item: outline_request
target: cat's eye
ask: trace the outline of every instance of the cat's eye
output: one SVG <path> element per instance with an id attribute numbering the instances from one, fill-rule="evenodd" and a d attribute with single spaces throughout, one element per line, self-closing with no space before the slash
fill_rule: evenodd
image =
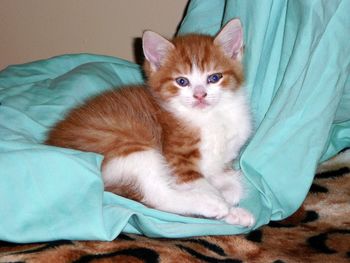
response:
<path id="1" fill-rule="evenodd" d="M 222 78 L 222 74 L 220 73 L 216 73 L 209 75 L 207 79 L 207 83 L 216 83 Z"/>
<path id="2" fill-rule="evenodd" d="M 177 77 L 179 78 L 175 78 L 177 79 L 175 80 L 178 85 L 182 87 L 185 87 L 189 85 L 189 80 L 187 78 L 183 77 Z"/>

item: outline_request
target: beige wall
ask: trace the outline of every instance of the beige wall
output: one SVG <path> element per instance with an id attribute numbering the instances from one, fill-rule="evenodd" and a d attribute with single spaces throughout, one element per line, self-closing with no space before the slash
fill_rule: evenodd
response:
<path id="1" fill-rule="evenodd" d="M 173 35 L 182 17 L 188 0 L 0 0 L 0 69 L 12 64 L 18 64 L 62 54 L 84 52 L 111 55 L 134 61 L 134 39 L 141 36 L 144 29 L 151 29 L 169 37 Z"/>

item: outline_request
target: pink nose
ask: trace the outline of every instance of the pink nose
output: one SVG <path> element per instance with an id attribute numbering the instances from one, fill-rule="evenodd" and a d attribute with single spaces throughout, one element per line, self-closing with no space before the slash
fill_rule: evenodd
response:
<path id="1" fill-rule="evenodd" d="M 199 100 L 200 100 L 204 99 L 207 95 L 207 93 L 202 91 L 201 92 L 197 92 L 193 94 L 193 97 Z"/>

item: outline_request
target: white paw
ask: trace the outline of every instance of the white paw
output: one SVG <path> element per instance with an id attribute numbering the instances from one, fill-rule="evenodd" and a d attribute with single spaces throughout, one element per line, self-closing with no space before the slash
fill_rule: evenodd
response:
<path id="1" fill-rule="evenodd" d="M 222 189 L 221 188 L 221 193 L 224 198 L 228 204 L 229 203 L 231 206 L 235 206 L 238 205 L 241 199 L 241 193 L 239 190 L 238 192 L 236 187 L 232 187 L 232 185 L 231 185 L 226 188 Z"/>
<path id="2" fill-rule="evenodd" d="M 243 226 L 246 227 L 250 227 L 254 225 L 255 221 L 255 219 L 253 215 L 248 211 L 242 208 L 238 207 L 234 207 L 233 209 L 232 207 L 229 213 L 224 219 L 224 221 L 230 224 Z"/>
<path id="3" fill-rule="evenodd" d="M 230 209 L 228 205 L 221 197 L 211 194 L 201 194 L 198 198 L 198 203 L 193 205 L 195 206 L 193 211 L 194 211 L 196 215 L 204 216 L 204 217 L 208 218 L 221 219 L 225 217 L 229 214 L 230 210 Z"/>
<path id="4" fill-rule="evenodd" d="M 176 205 L 181 205 L 181 214 L 191 215 L 209 218 L 221 219 L 228 215 L 230 208 L 229 204 L 225 201 L 220 192 L 205 179 L 203 178 L 192 182 L 184 184 L 178 184 L 173 186 L 178 192 L 177 198 L 181 196 L 182 202 Z"/>
<path id="5" fill-rule="evenodd" d="M 211 182 L 219 191 L 224 198 L 226 202 L 232 206 L 234 206 L 238 205 L 242 198 L 243 194 L 243 187 L 241 181 L 241 176 L 242 176 L 240 171 L 231 170 L 227 170 L 229 171 L 225 171 L 223 174 L 211 178 Z"/>

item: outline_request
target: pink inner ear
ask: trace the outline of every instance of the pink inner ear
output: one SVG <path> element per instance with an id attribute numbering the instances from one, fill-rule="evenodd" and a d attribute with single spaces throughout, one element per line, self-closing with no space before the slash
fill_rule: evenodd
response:
<path id="1" fill-rule="evenodd" d="M 151 64 L 151 65 L 154 69 L 158 69 L 160 66 L 168 51 L 172 48 L 173 48 L 173 44 L 166 39 L 154 32 L 150 31 L 146 31 L 143 35 L 143 48 L 144 54 L 146 58 Z"/>
<path id="2" fill-rule="evenodd" d="M 238 19 L 234 19 L 227 23 L 218 34 L 215 39 L 214 42 L 219 45 L 223 48 L 225 53 L 230 57 L 235 59 L 241 57 L 243 42 L 243 34 L 241 25 Z"/>
<path id="3" fill-rule="evenodd" d="M 228 44 L 230 50 L 228 51 L 232 58 L 236 58 L 239 54 L 241 51 L 241 50 L 243 43 L 242 31 L 240 27 L 238 30 L 240 32 L 236 32 L 232 33 L 231 43 Z"/>

